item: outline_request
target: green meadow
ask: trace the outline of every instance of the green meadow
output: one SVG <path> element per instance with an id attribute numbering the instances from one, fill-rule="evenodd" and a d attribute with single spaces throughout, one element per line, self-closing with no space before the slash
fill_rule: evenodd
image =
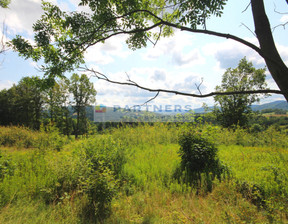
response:
<path id="1" fill-rule="evenodd" d="M 288 223 L 288 135 L 271 127 L 264 131 L 256 133 L 241 129 L 231 130 L 207 124 L 170 124 L 156 123 L 152 125 L 145 124 L 132 127 L 128 125 L 117 128 L 112 128 L 77 140 L 61 135 L 54 126 L 37 132 L 21 127 L 0 127 L 0 223 L 106 223 Z M 208 172 L 199 172 L 193 176 L 191 170 L 181 170 L 181 137 L 185 131 L 195 133 L 215 146 L 217 163 L 221 165 L 222 172 L 215 176 L 212 169 Z"/>

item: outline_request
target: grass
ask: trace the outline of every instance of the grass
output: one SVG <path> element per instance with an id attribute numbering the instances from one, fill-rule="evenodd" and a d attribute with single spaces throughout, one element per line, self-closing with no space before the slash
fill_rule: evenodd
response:
<path id="1" fill-rule="evenodd" d="M 250 134 L 243 130 L 238 129 L 234 132 L 209 125 L 203 125 L 195 127 L 203 136 L 212 140 L 218 145 L 219 150 L 218 154 L 221 161 L 229 167 L 232 177 L 221 182 L 217 179 L 213 181 L 213 192 L 198 191 L 186 183 L 175 178 L 175 172 L 180 164 L 178 135 L 183 127 L 161 124 L 155 124 L 152 126 L 146 125 L 134 127 L 126 127 L 110 130 L 104 134 L 91 136 L 87 139 L 67 141 L 56 133 L 34 132 L 24 129 L 25 135 L 34 139 L 29 147 L 25 147 L 16 141 L 0 146 L 0 223 L 94 223 L 98 220 L 84 213 L 85 209 L 91 205 L 91 199 L 96 200 L 93 189 L 97 189 L 108 197 L 113 196 L 111 203 L 107 201 L 107 205 L 111 210 L 110 216 L 99 222 L 104 223 L 284 223 L 288 221 L 288 215 L 285 209 L 288 205 L 287 199 L 288 188 L 287 163 L 288 165 L 287 136 L 273 129 L 268 130 L 260 135 Z M 5 135 L 5 139 L 14 139 L 13 133 L 20 130 L 16 128 L 1 128 L 0 139 Z M 46 135 L 54 139 L 52 143 L 39 144 L 39 139 Z M 278 145 L 272 143 L 279 140 Z"/>

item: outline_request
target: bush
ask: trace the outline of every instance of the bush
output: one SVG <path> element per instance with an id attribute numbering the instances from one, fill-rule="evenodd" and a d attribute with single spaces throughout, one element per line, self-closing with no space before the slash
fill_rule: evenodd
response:
<path id="1" fill-rule="evenodd" d="M 183 170 L 188 170 L 189 172 L 193 172 L 200 173 L 206 171 L 211 171 L 211 167 L 214 167 L 215 162 L 217 161 L 216 157 L 217 149 L 215 145 L 203 138 L 200 134 L 192 132 L 185 132 L 187 133 L 182 133 L 179 140 L 180 148 L 181 166 Z"/>
<path id="2" fill-rule="evenodd" d="M 124 149 L 120 142 L 113 139 L 112 136 L 95 136 L 87 139 L 78 141 L 68 147 L 73 148 L 73 153 L 76 153 L 85 160 L 85 171 L 80 178 L 79 188 L 82 193 L 88 197 L 88 202 L 84 208 L 83 212 L 84 218 L 88 219 L 92 222 L 96 220 L 101 222 L 110 215 L 111 209 L 111 202 L 117 191 L 119 186 L 119 178 L 123 168 L 124 163 L 126 162 Z"/>
<path id="3" fill-rule="evenodd" d="M 110 215 L 111 211 L 111 202 L 118 189 L 118 182 L 115 177 L 114 173 L 105 166 L 100 166 L 97 170 L 93 170 L 90 174 L 88 178 L 84 179 L 86 180 L 82 182 L 82 187 L 83 191 L 87 194 L 88 198 L 88 202 L 83 211 L 85 217 L 91 220 L 95 220 L 102 221 Z"/>
<path id="4" fill-rule="evenodd" d="M 199 188 L 204 187 L 205 191 L 212 191 L 212 183 L 216 176 L 220 179 L 222 174 L 228 171 L 224 165 L 222 165 L 217 157 L 217 150 L 216 146 L 198 133 L 194 131 L 184 130 L 186 131 L 182 132 L 179 138 L 180 149 L 179 153 L 181 158 L 181 162 L 180 173 L 182 170 L 182 177 L 184 173 L 186 181 L 192 183 Z M 178 177 L 179 175 L 179 169 L 178 172 Z"/>

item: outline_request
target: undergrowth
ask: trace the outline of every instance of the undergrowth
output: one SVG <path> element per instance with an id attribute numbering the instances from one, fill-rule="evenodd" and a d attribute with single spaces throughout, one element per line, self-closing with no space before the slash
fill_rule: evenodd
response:
<path id="1" fill-rule="evenodd" d="M 20 127 L 0 127 L 0 223 L 169 223 L 286 223 L 288 214 L 285 209 L 288 205 L 287 150 L 287 135 L 273 128 L 260 132 L 251 132 L 238 128 L 234 131 L 207 124 L 174 124 L 156 123 L 152 125 L 145 124 L 134 127 L 127 126 L 108 130 L 102 134 L 96 134 L 85 139 L 73 140 L 59 134 L 53 126 L 48 129 L 37 132 Z M 207 164 L 196 170 L 191 162 L 198 153 Z M 196 172 L 196 185 L 184 178 L 179 178 L 179 169 L 181 175 L 192 177 L 191 173 Z M 190 142 L 187 147 L 190 157 L 183 160 L 183 141 Z M 225 172 L 215 173 L 217 167 L 225 167 Z M 211 159 L 205 161 L 206 153 L 211 150 Z M 196 132 L 198 137 L 194 138 L 192 132 Z M 183 136 L 183 130 L 188 131 Z"/>

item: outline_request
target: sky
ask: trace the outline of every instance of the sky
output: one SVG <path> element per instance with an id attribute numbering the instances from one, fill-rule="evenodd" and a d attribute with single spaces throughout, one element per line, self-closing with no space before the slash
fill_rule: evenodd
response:
<path id="1" fill-rule="evenodd" d="M 195 34 L 176 30 L 174 36 L 167 38 L 162 38 L 154 47 L 151 43 L 145 48 L 133 51 L 128 48 L 125 42 L 126 36 L 116 36 L 101 44 L 89 48 L 85 55 L 86 65 L 106 75 L 111 79 L 122 81 L 127 81 L 127 73 L 131 80 L 150 88 L 160 88 L 198 94 L 197 86 L 203 81 L 200 87 L 202 94 L 208 93 L 215 90 L 216 85 L 220 85 L 223 73 L 229 68 L 235 68 L 244 56 L 253 63 L 256 68 L 263 68 L 266 64 L 254 51 L 243 45 L 232 40 L 200 34 Z M 221 18 L 212 17 L 207 23 L 207 29 L 235 35 L 251 42 L 258 46 L 258 42 L 253 33 L 254 29 L 251 8 L 248 0 L 228 0 Z M 19 34 L 33 42 L 33 32 L 32 25 L 42 16 L 41 0 L 12 0 L 9 9 L 0 9 L 0 19 L 2 30 L 4 21 L 6 28 L 5 40 L 9 40 Z M 93 76 L 89 80 L 94 83 L 97 94 L 96 98 L 97 104 L 112 106 L 119 105 L 123 107 L 143 104 L 156 94 L 132 87 L 117 85 L 98 80 Z M 37 64 L 31 60 L 26 60 L 18 56 L 16 52 L 9 50 L 0 56 L 0 89 L 9 88 L 25 76 L 40 76 L 44 75 L 37 69 Z M 283 0 L 265 0 L 265 7 L 272 27 L 276 27 L 273 33 L 278 50 L 284 62 L 288 65 L 288 56 L 287 27 L 277 26 L 288 22 L 288 4 Z M 213 97 L 202 99 L 163 93 L 160 93 L 158 97 L 149 104 L 153 105 L 188 105 L 193 108 L 199 108 L 205 103 L 209 105 L 214 105 Z M 66 11 L 81 10 L 87 11 L 87 8 L 78 7 L 79 0 L 49 0 L 53 3 L 59 5 L 61 9 Z M 285 100 L 281 95 L 273 95 L 265 99 L 261 100 L 261 104 L 277 100 Z M 272 89 L 278 89 L 271 75 L 267 71 L 267 84 Z"/>

